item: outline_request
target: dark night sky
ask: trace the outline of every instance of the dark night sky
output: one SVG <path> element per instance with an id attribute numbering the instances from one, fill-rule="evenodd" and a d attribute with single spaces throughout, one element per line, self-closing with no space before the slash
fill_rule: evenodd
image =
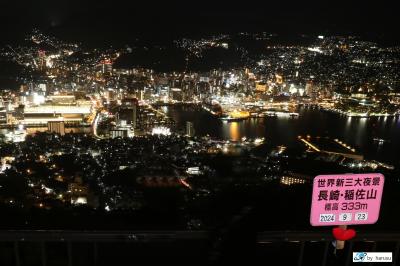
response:
<path id="1" fill-rule="evenodd" d="M 398 41 L 398 25 L 395 4 L 382 0 L 373 5 L 362 1 L 296 1 L 282 0 L 270 1 L 266 0 L 248 1 L 205 0 L 201 1 L 157 1 L 99 0 L 95 1 L 75 0 L 42 0 L 38 1 L 26 0 L 1 0 L 0 9 L 1 32 L 3 41 L 9 41 L 24 33 L 35 26 L 69 38 L 93 41 L 111 38 L 128 40 L 137 36 L 142 36 L 163 38 L 179 35 L 189 35 L 204 33 L 249 30 L 296 34 L 307 33 L 358 34 L 377 37 L 383 37 L 387 40 Z"/>

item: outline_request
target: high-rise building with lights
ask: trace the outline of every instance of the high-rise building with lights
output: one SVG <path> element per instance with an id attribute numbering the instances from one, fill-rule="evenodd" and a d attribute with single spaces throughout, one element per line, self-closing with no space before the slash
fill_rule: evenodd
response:
<path id="1" fill-rule="evenodd" d="M 186 124 L 186 135 L 190 137 L 193 137 L 195 133 L 194 128 L 194 126 L 192 122 L 187 121 Z"/>

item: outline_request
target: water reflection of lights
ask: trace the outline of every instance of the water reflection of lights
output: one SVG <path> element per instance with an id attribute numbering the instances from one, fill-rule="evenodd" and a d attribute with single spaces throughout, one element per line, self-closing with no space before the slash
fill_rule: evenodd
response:
<path id="1" fill-rule="evenodd" d="M 230 135 L 232 140 L 237 141 L 239 140 L 239 123 L 237 122 L 234 122 L 230 123 Z"/>

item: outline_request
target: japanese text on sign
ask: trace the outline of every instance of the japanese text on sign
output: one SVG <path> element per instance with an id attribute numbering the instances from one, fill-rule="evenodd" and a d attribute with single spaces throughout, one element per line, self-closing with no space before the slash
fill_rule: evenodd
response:
<path id="1" fill-rule="evenodd" d="M 380 174 L 347 174 L 343 175 L 322 175 L 318 176 L 314 179 L 313 186 L 312 202 L 310 222 L 314 226 L 342 225 L 351 224 L 373 224 L 378 220 L 383 189 L 384 181 L 384 176 Z"/>

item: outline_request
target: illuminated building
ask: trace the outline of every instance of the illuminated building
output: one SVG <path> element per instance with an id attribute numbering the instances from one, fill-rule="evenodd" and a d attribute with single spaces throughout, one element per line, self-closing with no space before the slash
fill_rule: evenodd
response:
<path id="1" fill-rule="evenodd" d="M 279 74 L 275 74 L 276 83 L 280 85 L 283 84 L 283 76 Z"/>
<path id="2" fill-rule="evenodd" d="M 255 80 L 256 78 L 255 74 L 250 72 L 248 74 L 248 79 L 251 80 Z"/>
<path id="3" fill-rule="evenodd" d="M 92 106 L 88 104 L 84 105 L 45 105 L 26 107 L 24 109 L 24 114 L 54 114 L 58 115 L 71 114 L 90 114 Z"/>
<path id="4" fill-rule="evenodd" d="M 43 50 L 39 50 L 38 53 L 38 60 L 37 64 L 39 69 L 42 70 L 46 67 L 46 58 L 45 51 Z"/>
<path id="5" fill-rule="evenodd" d="M 355 100 L 364 100 L 368 98 L 367 94 L 365 93 L 353 93 L 351 94 L 351 98 L 353 98 Z"/>
<path id="6" fill-rule="evenodd" d="M 60 134 L 61 136 L 65 135 L 65 128 L 64 121 L 49 121 L 48 124 L 48 131 L 53 133 Z"/>
<path id="7" fill-rule="evenodd" d="M 47 105 L 31 106 L 22 108 L 23 116 L 15 116 L 19 123 L 27 125 L 47 124 L 50 121 L 63 121 L 67 123 L 79 123 L 84 121 L 85 117 L 89 116 L 92 112 L 92 105 L 88 103 L 86 104 L 62 105 L 55 105 L 53 104 Z"/>
<path id="8" fill-rule="evenodd" d="M 71 204 L 79 205 L 80 204 L 87 204 L 88 188 L 85 184 L 84 186 L 81 182 L 75 182 L 68 184 L 68 192 L 71 200 Z"/>
<path id="9" fill-rule="evenodd" d="M 136 103 L 132 108 L 132 119 L 131 124 L 133 129 L 136 128 L 137 122 L 137 109 L 138 107 Z"/>
<path id="10" fill-rule="evenodd" d="M 26 93 L 28 90 L 29 89 L 27 85 L 25 84 L 24 84 L 20 86 L 20 92 L 22 93 Z"/>
<path id="11" fill-rule="evenodd" d="M 74 95 L 50 95 L 46 97 L 54 104 L 71 104 L 75 102 L 76 98 Z"/>
<path id="12" fill-rule="evenodd" d="M 0 161 L 1 162 L 0 167 L 0 173 L 4 172 L 6 170 L 11 168 L 11 164 L 15 159 L 15 157 L 9 156 L 5 156 L 7 157 L 2 157 Z"/>
<path id="13" fill-rule="evenodd" d="M 104 96 L 106 99 L 108 104 L 109 102 L 110 104 L 110 102 L 115 100 L 116 98 L 116 96 L 114 90 L 110 89 L 109 89 L 105 92 Z"/>
<path id="14" fill-rule="evenodd" d="M 102 60 L 99 65 L 100 65 L 101 71 L 103 74 L 108 73 L 112 73 L 112 64 L 111 60 L 107 59 L 103 60 Z"/>
<path id="15" fill-rule="evenodd" d="M 208 77 L 200 77 L 199 80 L 200 82 L 204 82 L 208 83 L 210 80 L 210 78 Z"/>
<path id="16" fill-rule="evenodd" d="M 200 168 L 198 167 L 188 167 L 186 171 L 187 174 L 194 175 L 200 175 L 201 173 Z"/>
<path id="17" fill-rule="evenodd" d="M 47 85 L 44 83 L 42 83 L 38 85 L 39 90 L 43 92 L 46 92 L 47 90 Z"/>
<path id="18" fill-rule="evenodd" d="M 160 126 L 162 127 L 154 127 L 152 130 L 152 135 L 164 135 L 166 136 L 171 135 L 171 131 L 170 128 L 164 127 Z"/>
<path id="19" fill-rule="evenodd" d="M 170 99 L 174 101 L 182 101 L 183 99 L 183 93 L 181 89 L 179 88 L 171 88 L 170 93 Z"/>
<path id="20" fill-rule="evenodd" d="M 259 92 L 265 92 L 267 89 L 267 84 L 262 82 L 256 82 L 256 91 Z"/>
<path id="21" fill-rule="evenodd" d="M 116 138 L 121 137 L 119 138 L 124 138 L 128 137 L 128 130 L 124 129 L 112 129 L 114 130 L 110 130 L 110 137 L 112 138 Z"/>
<path id="22" fill-rule="evenodd" d="M 136 128 L 137 124 L 137 115 L 139 106 L 138 105 L 138 100 L 135 98 L 126 98 L 121 101 L 122 105 L 117 114 L 118 115 L 118 119 L 123 119 L 127 121 L 127 123 L 130 123 L 133 129 Z"/>
<path id="23" fill-rule="evenodd" d="M 7 113 L 5 109 L 1 109 L 0 112 L 0 124 L 7 124 Z"/>
<path id="24" fill-rule="evenodd" d="M 187 121 L 186 124 L 186 135 L 190 137 L 193 137 L 195 133 L 194 128 L 194 126 L 192 122 Z"/>
<path id="25" fill-rule="evenodd" d="M 23 126 L 24 125 L 20 125 L 19 124 L 18 129 L 15 130 L 7 133 L 6 135 L 5 133 L 5 140 L 8 142 L 21 142 L 25 141 L 26 135 L 27 135 L 26 131 Z"/>
<path id="26" fill-rule="evenodd" d="M 131 107 L 129 106 L 134 106 L 138 104 L 138 100 L 135 98 L 125 98 L 121 100 L 121 105 L 124 106 Z"/>
<path id="27" fill-rule="evenodd" d="M 309 96 L 313 96 L 314 92 L 314 88 L 313 83 L 314 82 L 310 81 L 306 83 L 305 90 L 305 95 Z"/>
<path id="28" fill-rule="evenodd" d="M 25 94 L 20 96 L 20 103 L 24 105 L 39 105 L 44 103 L 45 101 L 45 96 L 36 92 L 32 92 L 34 93 L 25 93 Z"/>
<path id="29" fill-rule="evenodd" d="M 304 184 L 306 181 L 304 179 L 292 177 L 286 176 L 282 176 L 280 180 L 280 183 L 284 185 L 290 186 L 291 185 L 300 184 Z"/>

